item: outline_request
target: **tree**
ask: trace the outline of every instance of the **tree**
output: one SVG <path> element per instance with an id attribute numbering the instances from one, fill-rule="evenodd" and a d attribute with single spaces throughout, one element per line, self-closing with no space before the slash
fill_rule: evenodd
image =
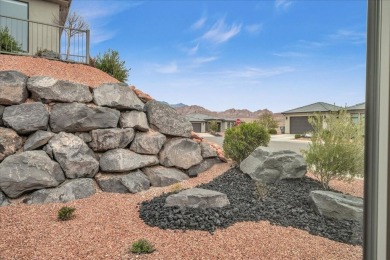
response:
<path id="1" fill-rule="evenodd" d="M 223 148 L 226 156 L 234 160 L 239 163 L 250 155 L 257 147 L 262 146 L 267 146 L 270 140 L 270 136 L 267 130 L 262 126 L 256 123 L 244 123 L 226 130 L 224 139 L 223 144 Z"/>
<path id="2" fill-rule="evenodd" d="M 209 128 L 212 133 L 218 132 L 218 130 L 219 130 L 217 121 L 213 120 L 209 122 Z"/>
<path id="3" fill-rule="evenodd" d="M 100 54 L 94 59 L 95 67 L 109 74 L 118 80 L 122 82 L 125 82 L 128 78 L 129 73 L 129 69 L 126 69 L 125 65 L 125 61 L 121 61 L 119 55 L 118 51 L 115 51 L 110 49 L 104 53 L 102 57 L 101 58 Z"/>
<path id="4" fill-rule="evenodd" d="M 88 24 L 84 19 L 84 18 L 75 12 L 71 12 L 67 16 L 65 12 L 60 12 L 60 13 L 59 17 L 54 17 L 53 20 L 55 24 L 62 26 L 64 26 L 63 29 L 66 33 L 67 37 L 67 43 L 66 58 L 64 59 L 68 60 L 69 59 L 70 51 L 70 46 L 71 38 L 78 34 L 84 33 L 82 31 L 88 30 L 89 29 L 89 25 Z"/>
<path id="5" fill-rule="evenodd" d="M 259 116 L 259 118 L 256 122 L 260 125 L 264 127 L 267 131 L 273 131 L 270 129 L 275 129 L 278 127 L 278 123 L 273 117 L 273 113 L 269 111 L 267 111 L 265 112 Z"/>
<path id="6" fill-rule="evenodd" d="M 309 149 L 303 152 L 305 158 L 309 168 L 315 176 L 317 176 L 325 189 L 329 189 L 329 182 L 334 179 L 349 181 L 358 176 L 363 176 L 364 166 L 364 132 L 362 123 L 356 124 L 353 123 L 350 116 L 344 109 L 338 112 L 334 112 L 329 115 L 324 116 L 319 114 L 309 118 L 309 122 L 314 128 Z"/>
<path id="7" fill-rule="evenodd" d="M 10 52 L 17 53 L 15 52 L 20 52 L 22 51 L 22 47 L 20 43 L 10 34 L 8 27 L 1 28 L 0 26 L 0 51 Z"/>

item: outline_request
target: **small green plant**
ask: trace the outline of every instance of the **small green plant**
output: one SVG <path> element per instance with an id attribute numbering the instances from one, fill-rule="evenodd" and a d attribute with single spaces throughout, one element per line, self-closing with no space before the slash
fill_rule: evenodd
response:
<path id="1" fill-rule="evenodd" d="M 177 192 L 183 190 L 183 188 L 181 184 L 180 183 L 176 183 L 172 185 L 171 184 L 170 191 L 173 192 Z"/>
<path id="2" fill-rule="evenodd" d="M 266 129 L 255 122 L 251 123 L 241 124 L 232 128 L 228 129 L 225 134 L 223 145 L 224 152 L 227 157 L 232 159 L 239 164 L 253 152 L 257 147 L 262 146 L 268 146 L 270 139 L 270 135 Z"/>
<path id="3" fill-rule="evenodd" d="M 8 27 L 1 28 L 0 26 L 0 51 L 10 52 L 15 53 L 20 52 L 22 51 L 22 47 L 20 43 L 10 34 Z"/>
<path id="4" fill-rule="evenodd" d="M 261 200 L 267 196 L 268 192 L 268 188 L 266 184 L 261 182 L 255 182 L 255 193 L 257 194 L 255 194 L 259 200 Z"/>
<path id="5" fill-rule="evenodd" d="M 278 134 L 277 133 L 277 130 L 274 128 L 272 128 L 268 130 L 269 134 L 274 135 Z"/>
<path id="6" fill-rule="evenodd" d="M 125 61 L 121 61 L 119 56 L 119 52 L 109 49 L 102 55 L 104 56 L 100 56 L 100 54 L 94 59 L 94 63 L 95 67 L 109 74 L 121 82 L 125 82 L 128 78 L 129 74 L 129 69 L 126 69 L 125 65 Z"/>
<path id="7" fill-rule="evenodd" d="M 258 120 L 254 121 L 257 123 L 262 126 L 269 131 L 269 130 L 274 129 L 278 127 L 278 122 L 274 119 L 273 114 L 273 113 L 269 111 L 266 111 L 260 115 Z"/>
<path id="8" fill-rule="evenodd" d="M 145 254 L 154 252 L 155 250 L 154 246 L 148 240 L 144 239 L 139 239 L 133 243 L 131 249 L 130 247 L 130 252 L 136 254 Z"/>
<path id="9" fill-rule="evenodd" d="M 302 135 L 300 134 L 295 134 L 295 139 L 298 139 L 302 137 Z"/>
<path id="10" fill-rule="evenodd" d="M 58 219 L 62 221 L 64 221 L 72 219 L 74 216 L 73 214 L 76 209 L 72 207 L 63 206 L 58 212 Z"/>
<path id="11" fill-rule="evenodd" d="M 217 130 L 219 130 L 217 121 L 213 120 L 209 122 L 209 128 L 211 133 L 215 133 L 219 131 Z"/>

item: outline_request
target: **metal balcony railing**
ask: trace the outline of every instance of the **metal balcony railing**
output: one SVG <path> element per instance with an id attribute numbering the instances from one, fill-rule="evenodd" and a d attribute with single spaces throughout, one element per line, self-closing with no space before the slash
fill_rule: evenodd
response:
<path id="1" fill-rule="evenodd" d="M 89 63 L 90 31 L 88 30 L 79 30 L 66 27 L 31 21 L 0 15 L 0 53 L 7 53 L 23 55 L 38 56 L 42 56 L 50 58 L 81 63 Z M 72 34 L 72 38 L 68 36 Z"/>

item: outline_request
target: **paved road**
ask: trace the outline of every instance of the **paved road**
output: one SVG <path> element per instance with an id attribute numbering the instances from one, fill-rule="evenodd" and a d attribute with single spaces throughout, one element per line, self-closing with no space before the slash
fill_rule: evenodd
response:
<path id="1" fill-rule="evenodd" d="M 303 149 L 307 149 L 309 146 L 309 141 L 296 140 L 294 139 L 294 135 L 289 135 L 285 134 L 287 135 L 276 135 L 271 137 L 271 140 L 269 144 L 269 147 L 280 150 L 286 150 L 284 149 L 295 151 L 293 152 L 301 153 L 302 148 Z M 204 137 L 205 139 L 218 144 L 222 147 L 223 141 L 223 137 Z"/>

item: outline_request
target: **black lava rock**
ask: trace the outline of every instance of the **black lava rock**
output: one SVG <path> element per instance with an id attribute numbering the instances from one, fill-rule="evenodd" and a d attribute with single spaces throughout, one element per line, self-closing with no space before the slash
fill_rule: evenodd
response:
<path id="1" fill-rule="evenodd" d="M 315 190 L 324 190 L 319 182 L 307 177 L 300 179 L 286 179 L 266 186 L 267 195 L 258 197 L 255 182 L 237 168 L 232 168 L 209 183 L 196 186 L 200 188 L 208 189 L 225 193 L 230 201 L 230 205 L 220 208 L 199 209 L 171 207 L 164 207 L 165 199 L 174 192 L 165 194 L 148 201 L 142 202 L 139 208 L 140 216 L 146 224 L 164 229 L 197 230 L 202 230 L 212 232 L 217 228 L 226 228 L 237 222 L 266 220 L 275 225 L 288 226 L 305 230 L 311 234 L 320 236 L 340 242 L 356 245 L 362 245 L 362 228 L 358 222 L 347 220 L 340 220 L 323 217 L 315 212 L 308 200 L 310 191 Z"/>

